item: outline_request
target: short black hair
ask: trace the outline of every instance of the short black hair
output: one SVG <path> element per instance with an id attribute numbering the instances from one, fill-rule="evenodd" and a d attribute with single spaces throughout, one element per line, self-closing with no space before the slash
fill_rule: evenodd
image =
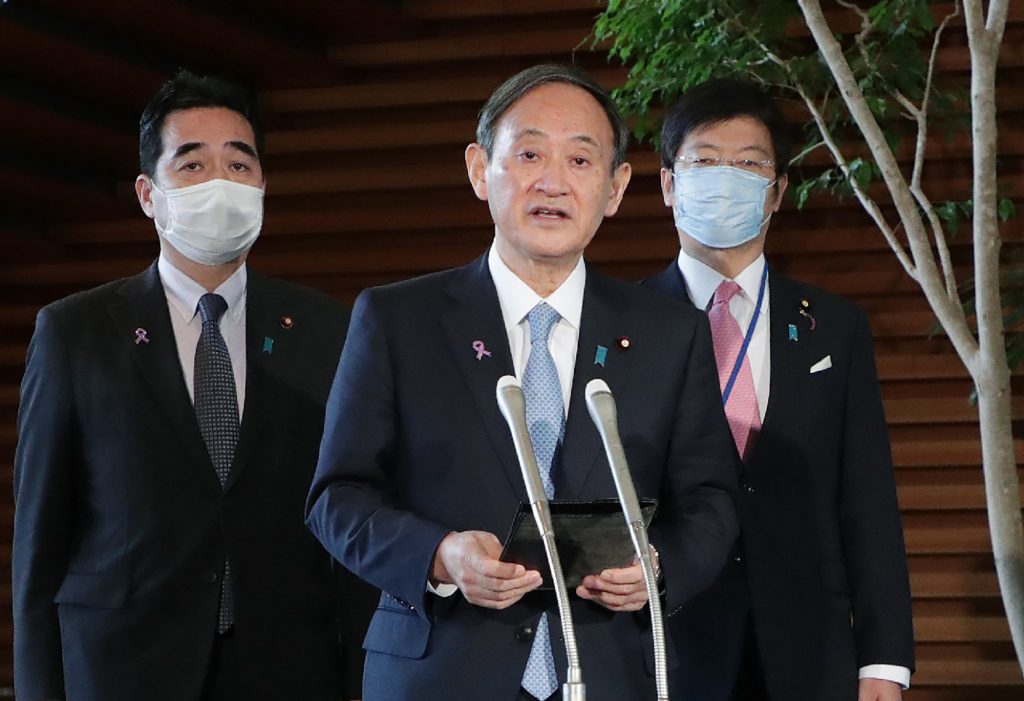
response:
<path id="1" fill-rule="evenodd" d="M 735 79 L 713 79 L 698 85 L 684 93 L 675 103 L 666 115 L 661 134 L 661 160 L 664 168 L 672 169 L 680 146 L 691 132 L 738 117 L 749 117 L 761 122 L 769 132 L 775 156 L 775 172 L 777 177 L 784 175 L 788 169 L 792 146 L 791 127 L 784 119 L 774 99 L 754 83 Z"/>
<path id="2" fill-rule="evenodd" d="M 629 130 L 617 107 L 606 91 L 586 72 L 573 66 L 557 64 L 542 64 L 524 70 L 509 78 L 497 88 L 484 105 L 479 113 L 476 134 L 476 140 L 484 149 L 489 159 L 492 155 L 497 124 L 503 114 L 528 92 L 542 85 L 550 83 L 563 83 L 585 90 L 594 97 L 604 110 L 613 132 L 614 144 L 612 167 L 613 171 L 624 162 L 629 139 Z"/>
<path id="3" fill-rule="evenodd" d="M 262 154 L 263 144 L 263 131 L 257 112 L 256 100 L 247 89 L 238 84 L 214 76 L 198 76 L 186 70 L 181 70 L 172 78 L 164 83 L 143 111 L 139 124 L 139 158 L 141 172 L 154 178 L 157 163 L 163 151 L 162 128 L 167 116 L 176 111 L 198 108 L 225 108 L 239 113 L 249 124 L 253 130 L 257 154 Z"/>

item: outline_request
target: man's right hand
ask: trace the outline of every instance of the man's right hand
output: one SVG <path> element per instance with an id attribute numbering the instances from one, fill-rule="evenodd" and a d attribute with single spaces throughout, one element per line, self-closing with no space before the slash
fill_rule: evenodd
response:
<path id="1" fill-rule="evenodd" d="M 441 541 L 435 554 L 430 578 L 435 586 L 440 583 L 455 584 L 470 603 L 487 608 L 504 609 L 519 601 L 524 595 L 540 586 L 542 578 L 537 570 L 527 570 L 521 565 L 499 561 L 502 545 L 494 534 L 482 531 L 451 532 Z"/>

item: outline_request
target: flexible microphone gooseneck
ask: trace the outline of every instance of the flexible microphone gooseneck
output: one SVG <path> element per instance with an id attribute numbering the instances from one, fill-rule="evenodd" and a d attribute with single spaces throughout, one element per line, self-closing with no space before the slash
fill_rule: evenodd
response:
<path id="1" fill-rule="evenodd" d="M 582 677 L 575 632 L 564 576 L 557 550 L 548 501 L 544 489 L 527 425 L 525 411 L 525 399 L 520 384 L 514 376 L 506 375 L 498 380 L 496 388 L 497 403 L 501 412 L 509 426 L 535 521 L 542 537 L 549 566 L 553 579 L 568 662 L 567 681 L 563 686 L 563 701 L 586 701 L 586 692 Z"/>
<path id="2" fill-rule="evenodd" d="M 616 404 L 610 389 L 603 379 L 593 379 L 586 385 L 585 394 L 588 410 L 602 440 L 637 557 L 641 565 L 649 602 L 652 625 L 656 684 L 658 701 L 668 701 L 667 661 L 662 610 L 647 532 L 618 429 Z"/>

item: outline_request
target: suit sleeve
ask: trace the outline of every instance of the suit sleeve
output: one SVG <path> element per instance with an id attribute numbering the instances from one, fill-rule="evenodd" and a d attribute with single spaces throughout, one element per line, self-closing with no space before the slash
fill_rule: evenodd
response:
<path id="1" fill-rule="evenodd" d="M 700 314 L 690 344 L 687 365 L 679 398 L 667 468 L 667 486 L 661 499 L 664 508 L 652 530 L 652 540 L 659 549 L 666 588 L 666 609 L 670 614 L 712 583 L 721 570 L 737 536 L 739 527 L 734 503 L 737 489 L 738 460 L 722 404 L 708 321 Z"/>
<path id="2" fill-rule="evenodd" d="M 403 508 L 397 497 L 395 453 L 397 412 L 390 348 L 372 290 L 362 292 L 354 307 L 351 324 L 328 401 L 325 428 L 318 464 L 307 503 L 307 525 L 334 558 L 365 580 L 409 606 L 426 620 L 426 584 L 437 546 L 448 530 Z"/>
<path id="3" fill-rule="evenodd" d="M 15 689 L 18 698 L 28 701 L 64 698 L 64 687 L 61 642 L 55 597 L 67 569 L 72 527 L 72 478 L 74 427 L 72 418 L 73 394 L 68 351 L 53 314 L 45 308 L 40 312 L 28 352 L 25 374 L 22 383 L 18 419 L 19 438 L 14 465 L 13 609 Z"/>
<path id="4" fill-rule="evenodd" d="M 866 317 L 859 311 L 852 341 L 844 421 L 840 506 L 840 523 L 852 600 L 854 628 L 860 667 L 873 664 L 899 665 L 914 670 L 912 617 L 908 570 L 890 447 L 874 358 L 872 341 Z"/>

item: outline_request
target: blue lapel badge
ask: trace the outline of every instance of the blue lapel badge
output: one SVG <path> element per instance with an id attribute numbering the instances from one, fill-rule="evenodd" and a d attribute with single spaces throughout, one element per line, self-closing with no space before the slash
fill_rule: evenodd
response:
<path id="1" fill-rule="evenodd" d="M 788 341 L 798 341 L 798 327 L 794 324 L 788 324 Z"/>
<path id="2" fill-rule="evenodd" d="M 608 349 L 602 345 L 598 345 L 596 349 L 595 354 L 594 364 L 599 365 L 602 367 L 605 367 Z"/>
<path id="3" fill-rule="evenodd" d="M 262 351 L 267 354 L 271 354 L 273 349 L 274 339 L 270 337 L 265 337 L 263 343 Z"/>

